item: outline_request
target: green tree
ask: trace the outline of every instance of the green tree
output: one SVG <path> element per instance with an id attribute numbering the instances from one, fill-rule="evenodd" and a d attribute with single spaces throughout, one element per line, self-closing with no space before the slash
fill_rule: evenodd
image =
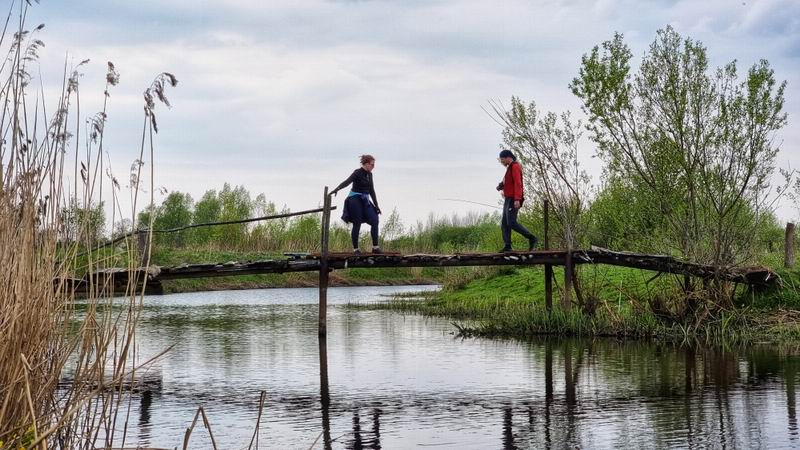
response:
<path id="1" fill-rule="evenodd" d="M 208 190 L 195 205 L 194 212 L 192 219 L 193 224 L 218 222 L 220 219 L 222 207 L 217 195 L 216 190 Z M 218 227 L 199 227 L 192 230 L 192 241 L 199 244 L 207 244 L 213 241 L 219 233 Z"/>
<path id="2" fill-rule="evenodd" d="M 529 193 L 528 205 L 547 200 L 558 227 L 557 232 L 566 248 L 576 248 L 583 239 L 582 215 L 590 201 L 591 189 L 590 179 L 587 173 L 581 169 L 578 157 L 578 144 L 581 134 L 581 123 L 572 121 L 568 112 L 559 116 L 552 112 L 541 114 L 533 101 L 526 105 L 518 97 L 511 97 L 511 107 L 507 110 L 497 103 L 491 105 L 496 120 L 504 126 L 503 135 L 503 147 L 514 152 L 526 168 L 524 175 L 525 191 Z"/>
<path id="3" fill-rule="evenodd" d="M 588 127 L 610 172 L 622 178 L 636 189 L 646 190 L 657 201 L 658 211 L 666 221 L 673 246 L 687 259 L 722 266 L 741 264 L 753 254 L 755 240 L 750 238 L 758 227 L 768 203 L 769 184 L 778 150 L 773 135 L 785 125 L 787 116 L 783 112 L 785 82 L 778 84 L 768 62 L 763 60 L 751 67 L 744 79 L 739 81 L 735 60 L 713 72 L 709 68 L 706 48 L 699 42 L 683 38 L 670 27 L 658 31 L 637 72 L 631 70 L 631 52 L 620 34 L 583 56 L 579 74 L 570 85 L 573 93 L 581 99 L 589 121 Z"/>
<path id="4" fill-rule="evenodd" d="M 193 200 L 189 194 L 175 191 L 170 193 L 164 200 L 161 205 L 155 208 L 155 211 L 148 209 L 140 213 L 138 219 L 140 228 L 145 229 L 150 225 L 150 215 L 154 213 L 153 224 L 153 230 L 167 230 L 182 227 L 191 224 L 193 214 L 192 210 L 193 206 Z M 186 236 L 187 230 L 173 233 L 154 233 L 154 242 L 157 244 L 175 246 L 182 246 L 186 244 L 187 240 Z"/>
<path id="5" fill-rule="evenodd" d="M 661 252 L 665 246 L 664 233 L 666 226 L 662 216 L 658 211 L 658 202 L 649 196 L 649 191 L 637 189 L 630 183 L 618 176 L 611 176 L 606 179 L 590 206 L 586 216 L 586 226 L 588 240 L 590 244 L 617 250 L 639 251 L 647 253 Z"/>
<path id="6" fill-rule="evenodd" d="M 249 192 L 242 186 L 238 186 L 231 188 L 230 184 L 225 183 L 218 195 L 219 202 L 221 207 L 219 221 L 229 221 L 244 220 L 251 217 L 252 208 L 252 204 Z M 247 224 L 234 224 L 219 227 L 220 236 L 217 236 L 219 244 L 237 246 L 246 242 L 248 235 Z"/>
<path id="7" fill-rule="evenodd" d="M 63 236 L 66 241 L 83 243 L 87 245 L 93 245 L 102 238 L 105 231 L 106 219 L 104 208 L 104 201 L 86 206 L 79 203 L 73 199 L 68 206 L 62 209 L 63 227 Z"/>

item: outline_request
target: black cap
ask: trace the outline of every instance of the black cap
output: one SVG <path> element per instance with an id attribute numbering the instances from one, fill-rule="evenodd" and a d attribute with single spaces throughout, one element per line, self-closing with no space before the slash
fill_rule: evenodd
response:
<path id="1" fill-rule="evenodd" d="M 516 157 L 515 156 L 511 151 L 506 149 L 507 150 L 503 150 L 499 153 L 499 157 L 502 158 L 511 158 L 515 161 L 516 161 Z"/>

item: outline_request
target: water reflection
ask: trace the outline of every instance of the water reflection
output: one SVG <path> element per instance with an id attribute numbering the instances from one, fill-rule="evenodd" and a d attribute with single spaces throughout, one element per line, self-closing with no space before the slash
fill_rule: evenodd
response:
<path id="1" fill-rule="evenodd" d="M 165 296 L 147 307 L 139 337 L 142 355 L 152 354 L 171 343 L 177 346 L 159 365 L 161 385 L 136 394 L 131 424 L 139 446 L 176 447 L 198 404 L 203 404 L 221 448 L 240 448 L 252 439 L 260 391 L 268 392 L 258 439 L 262 448 L 309 448 L 319 435 L 315 449 L 369 449 L 435 446 L 442 448 L 496 448 L 739 447 L 790 448 L 798 445 L 795 387 L 800 359 L 795 352 L 766 347 L 725 350 L 612 340 L 568 340 L 542 339 L 520 342 L 454 338 L 450 321 L 376 311 L 355 311 L 339 306 L 349 300 L 374 300 L 379 288 L 341 290 L 332 288 L 328 338 L 319 338 L 316 332 L 315 290 L 281 292 L 277 290 L 177 297 Z"/>
<path id="2" fill-rule="evenodd" d="M 141 395 L 139 417 L 139 431 L 141 439 L 149 439 L 151 428 L 151 415 L 150 411 L 152 404 L 152 392 L 149 390 L 145 390 Z"/>
<path id="3" fill-rule="evenodd" d="M 323 441 L 326 450 L 331 449 L 330 416 L 330 399 L 328 377 L 327 350 L 327 337 L 320 335 L 318 339 L 319 341 L 319 361 L 320 383 L 320 402 L 322 419 Z"/>

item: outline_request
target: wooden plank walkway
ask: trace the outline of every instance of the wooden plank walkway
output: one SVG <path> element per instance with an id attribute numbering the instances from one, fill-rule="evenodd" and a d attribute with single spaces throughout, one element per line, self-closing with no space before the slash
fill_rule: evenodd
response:
<path id="1" fill-rule="evenodd" d="M 567 252 L 560 250 L 504 253 L 459 253 L 447 255 L 433 254 L 409 254 L 391 253 L 355 255 L 351 253 L 328 253 L 327 258 L 328 270 L 338 270 L 350 268 L 452 267 L 463 266 L 527 266 L 546 265 L 563 266 L 567 259 Z M 141 268 L 133 272 L 123 269 L 109 269 L 94 273 L 94 283 L 102 283 L 112 278 L 115 285 L 125 285 L 132 274 L 139 280 L 147 278 L 149 284 L 178 279 L 297 272 L 319 271 L 321 267 L 321 255 L 317 253 L 289 253 L 287 258 L 258 261 L 193 264 L 185 264 L 177 266 Z M 778 276 L 767 268 L 757 267 L 716 270 L 711 266 L 682 262 L 668 256 L 617 252 L 596 248 L 588 250 L 576 250 L 572 252 L 573 264 L 604 264 L 710 279 L 716 276 L 724 280 L 756 286 L 766 286 L 778 281 Z M 89 281 L 87 276 L 78 283 L 85 284 Z"/>

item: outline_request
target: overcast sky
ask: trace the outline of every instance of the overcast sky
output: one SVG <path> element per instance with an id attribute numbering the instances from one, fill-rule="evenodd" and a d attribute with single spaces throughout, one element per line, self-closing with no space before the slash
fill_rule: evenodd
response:
<path id="1" fill-rule="evenodd" d="M 639 60 L 658 29 L 670 24 L 681 34 L 705 43 L 714 67 L 737 58 L 742 72 L 760 58 L 768 58 L 779 80 L 788 80 L 786 109 L 790 123 L 781 134 L 781 165 L 800 168 L 800 2 L 795 0 L 735 1 L 568 1 L 429 1 L 215 0 L 61 1 L 43 0 L 28 13 L 31 26 L 44 22 L 41 73 L 47 90 L 60 85 L 65 54 L 69 63 L 92 59 L 82 70 L 81 107 L 85 115 L 100 110 L 106 61 L 113 61 L 121 75 L 121 84 L 111 90 L 106 146 L 119 179 L 127 179 L 128 167 L 137 156 L 141 130 L 142 92 L 158 72 L 175 73 L 181 84 L 168 93 L 173 109 L 157 108 L 160 130 L 156 143 L 156 186 L 189 193 L 197 200 L 208 189 L 219 189 L 224 182 L 245 185 L 253 196 L 263 192 L 268 199 L 296 210 L 318 206 L 324 185 L 335 186 L 358 167 L 357 156 L 369 152 L 378 158 L 374 176 L 380 204 L 385 213 L 396 207 L 406 224 L 436 214 L 492 209 L 443 199 L 452 198 L 495 204 L 498 198 L 494 188 L 504 171 L 496 161 L 502 130 L 482 109 L 492 99 L 507 102 L 512 95 L 537 102 L 542 110 L 571 111 L 580 118 L 579 103 L 566 87 L 577 74 L 581 56 L 619 30 Z M 590 141 L 581 149 L 587 169 L 599 183 L 599 164 Z M 784 205 L 780 216 L 788 220 L 799 213 Z"/>

